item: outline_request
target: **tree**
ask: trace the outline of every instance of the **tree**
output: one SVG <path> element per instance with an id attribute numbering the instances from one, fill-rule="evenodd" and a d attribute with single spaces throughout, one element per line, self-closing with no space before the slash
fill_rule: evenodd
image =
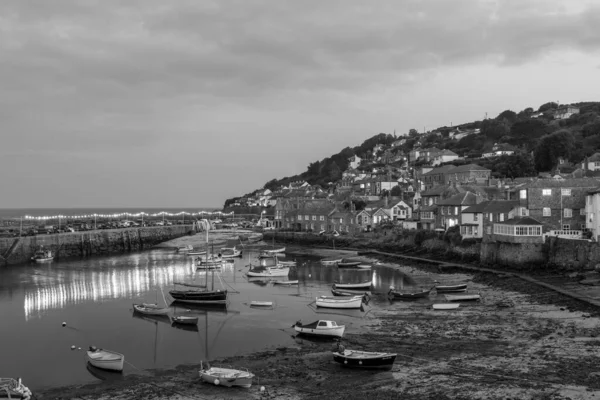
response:
<path id="1" fill-rule="evenodd" d="M 494 159 L 493 164 L 486 167 L 497 173 L 496 175 L 503 178 L 509 178 L 513 179 L 519 177 L 536 176 L 536 171 L 534 167 L 533 161 L 529 155 L 519 154 L 515 154 L 513 155 L 504 155 Z"/>
<path id="2" fill-rule="evenodd" d="M 522 145 L 529 149 L 534 148 L 537 143 L 538 139 L 547 134 L 548 132 L 547 126 L 545 122 L 538 119 L 526 119 L 528 120 L 519 121 L 512 125 L 510 132 L 511 139 L 508 143 L 515 145 Z"/>
<path id="3" fill-rule="evenodd" d="M 569 158 L 574 147 L 574 138 L 570 131 L 565 130 L 561 130 L 541 138 L 536 148 L 534 154 L 534 158 L 535 166 L 538 171 L 550 171 L 557 165 L 559 157 Z"/>
<path id="4" fill-rule="evenodd" d="M 481 131 L 481 135 L 482 135 L 496 141 L 509 133 L 510 129 L 505 119 L 489 119 L 482 122 Z"/>
<path id="5" fill-rule="evenodd" d="M 402 190 L 400 186 L 398 184 L 391 189 L 390 194 L 392 196 L 401 196 L 402 192 Z"/>
<path id="6" fill-rule="evenodd" d="M 272 179 L 265 184 L 263 188 L 266 189 L 273 191 L 279 186 L 278 183 L 277 179 Z"/>
<path id="7" fill-rule="evenodd" d="M 415 129 L 413 128 L 409 130 L 409 137 L 415 137 L 419 135 L 418 131 Z"/>
<path id="8" fill-rule="evenodd" d="M 544 112 L 552 109 L 556 109 L 558 106 L 559 105 L 555 102 L 547 102 L 549 103 L 545 103 L 539 107 L 538 111 L 540 112 Z"/>
<path id="9" fill-rule="evenodd" d="M 496 117 L 496 120 L 501 121 L 506 120 L 509 124 L 513 124 L 517 119 L 517 115 L 514 111 L 510 110 L 505 110 Z"/>

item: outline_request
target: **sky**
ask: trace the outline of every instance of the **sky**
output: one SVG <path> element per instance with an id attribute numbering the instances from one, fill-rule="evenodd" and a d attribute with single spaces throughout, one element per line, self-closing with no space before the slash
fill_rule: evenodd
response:
<path id="1" fill-rule="evenodd" d="M 226 199 L 260 189 L 267 181 L 305 172 L 307 166 L 381 132 L 402 135 L 412 128 L 420 131 L 494 117 L 506 109 L 517 111 L 552 101 L 567 103 L 600 100 L 600 3 L 594 0 L 371 0 L 215 0 L 119 0 L 2 0 L 0 6 L 0 207 L 219 207 Z"/>

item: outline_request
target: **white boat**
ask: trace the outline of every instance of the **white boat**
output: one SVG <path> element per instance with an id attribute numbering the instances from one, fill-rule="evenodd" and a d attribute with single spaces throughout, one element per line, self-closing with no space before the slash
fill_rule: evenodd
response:
<path id="1" fill-rule="evenodd" d="M 371 269 L 372 267 L 371 265 L 365 264 L 361 264 L 356 267 L 356 268 L 361 269 Z"/>
<path id="2" fill-rule="evenodd" d="M 336 263 L 342 262 L 342 258 L 338 258 L 340 259 L 324 259 L 320 261 L 323 266 L 334 266 L 338 264 Z"/>
<path id="3" fill-rule="evenodd" d="M 0 378 L 0 399 L 17 399 L 30 400 L 32 393 L 30 389 L 22 384 L 21 377 L 17 380 L 12 378 Z"/>
<path id="4" fill-rule="evenodd" d="M 432 307 L 435 310 L 446 310 L 455 309 L 459 308 L 460 304 L 461 303 L 453 303 L 449 304 L 445 303 L 442 303 L 438 304 L 433 304 Z"/>
<path id="5" fill-rule="evenodd" d="M 220 368 L 214 367 L 204 368 L 201 364 L 201 368 L 199 371 L 200 378 L 204 381 L 218 386 L 221 385 L 227 387 L 237 386 L 247 388 L 251 387 L 254 375 L 248 371 L 245 371 L 228 368 Z"/>
<path id="6" fill-rule="evenodd" d="M 251 301 L 250 306 L 253 307 L 271 307 L 273 306 L 273 302 L 271 301 Z"/>
<path id="7" fill-rule="evenodd" d="M 297 265 L 296 261 L 278 261 L 278 265 L 289 267 L 295 266 Z"/>
<path id="8" fill-rule="evenodd" d="M 466 295 L 445 295 L 447 301 L 471 301 L 480 300 L 481 296 L 478 294 L 468 294 Z"/>
<path id="9" fill-rule="evenodd" d="M 297 280 L 289 280 L 285 281 L 273 281 L 273 284 L 276 285 L 295 285 L 299 284 L 299 281 Z"/>
<path id="10" fill-rule="evenodd" d="M 240 257 L 242 256 L 242 251 L 234 247 L 232 248 L 221 248 L 220 255 L 223 259 Z"/>
<path id="11" fill-rule="evenodd" d="M 135 311 L 141 313 L 141 314 L 152 315 L 167 315 L 171 309 L 167 308 L 163 308 L 158 306 L 159 305 L 144 303 L 146 304 L 133 304 L 133 307 Z"/>
<path id="12" fill-rule="evenodd" d="M 341 338 L 343 335 L 345 330 L 345 326 L 343 325 L 338 326 L 335 321 L 323 320 L 319 320 L 308 324 L 304 325 L 299 321 L 295 323 L 294 327 L 295 331 L 301 334 L 325 337 L 337 337 Z"/>
<path id="13" fill-rule="evenodd" d="M 108 350 L 104 349 L 99 349 L 94 346 L 90 346 L 86 354 L 87 361 L 93 366 L 102 369 L 116 371 L 122 371 L 123 369 L 125 356 L 123 354 Z"/>
<path id="14" fill-rule="evenodd" d="M 261 269 L 250 270 L 246 273 L 248 277 L 266 277 L 289 276 L 289 267 L 268 267 Z"/>
<path id="15" fill-rule="evenodd" d="M 349 309 L 357 309 L 361 308 L 363 300 L 363 296 L 357 296 L 345 298 L 346 297 L 330 297 L 322 296 L 316 298 L 316 306 L 324 308 Z"/>
<path id="16" fill-rule="evenodd" d="M 193 246 L 188 244 L 188 245 L 179 246 L 177 249 L 178 252 L 184 252 L 193 251 Z"/>
<path id="17" fill-rule="evenodd" d="M 44 249 L 42 245 L 39 250 L 37 250 L 31 258 L 31 260 L 40 263 L 51 261 L 55 258 L 52 251 L 50 250 Z"/>
<path id="18" fill-rule="evenodd" d="M 285 247 L 283 247 L 279 248 L 267 249 L 261 251 L 259 255 L 259 257 L 268 258 L 268 257 L 272 257 L 275 255 L 279 255 L 280 253 L 284 253 L 286 249 Z"/>
<path id="19" fill-rule="evenodd" d="M 176 315 L 172 317 L 172 322 L 175 323 L 185 325 L 197 325 L 198 323 L 198 317 L 196 316 Z"/>
<path id="20" fill-rule="evenodd" d="M 364 281 L 366 282 L 356 283 L 335 283 L 333 286 L 334 289 L 351 289 L 355 290 L 368 289 L 371 287 L 371 281 Z"/>
<path id="21" fill-rule="evenodd" d="M 208 252 L 205 250 L 199 251 L 199 250 L 197 251 L 188 251 L 187 254 L 189 256 L 200 255 L 204 255 Z"/>
<path id="22" fill-rule="evenodd" d="M 202 258 L 198 257 L 196 260 L 196 265 L 197 269 L 217 269 L 223 266 L 235 263 L 232 260 L 218 257 Z"/>

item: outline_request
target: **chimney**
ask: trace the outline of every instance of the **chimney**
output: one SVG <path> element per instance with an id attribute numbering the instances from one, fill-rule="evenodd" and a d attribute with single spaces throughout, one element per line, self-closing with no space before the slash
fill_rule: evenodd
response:
<path id="1" fill-rule="evenodd" d="M 385 204 L 384 202 L 386 209 L 388 206 L 388 196 L 386 193 L 385 200 Z"/>

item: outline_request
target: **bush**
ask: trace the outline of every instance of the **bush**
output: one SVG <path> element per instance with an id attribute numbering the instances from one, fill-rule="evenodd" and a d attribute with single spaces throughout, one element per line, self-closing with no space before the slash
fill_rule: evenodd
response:
<path id="1" fill-rule="evenodd" d="M 418 230 L 415 235 L 415 240 L 414 238 L 415 244 L 416 246 L 420 247 L 424 241 L 429 239 L 433 239 L 437 237 L 437 235 L 434 231 L 424 230 Z"/>
<path id="2" fill-rule="evenodd" d="M 456 225 L 452 227 L 451 227 L 445 232 L 444 237 L 444 241 L 451 244 L 455 246 L 459 245 L 462 241 L 462 236 L 460 233 L 460 226 Z"/>

